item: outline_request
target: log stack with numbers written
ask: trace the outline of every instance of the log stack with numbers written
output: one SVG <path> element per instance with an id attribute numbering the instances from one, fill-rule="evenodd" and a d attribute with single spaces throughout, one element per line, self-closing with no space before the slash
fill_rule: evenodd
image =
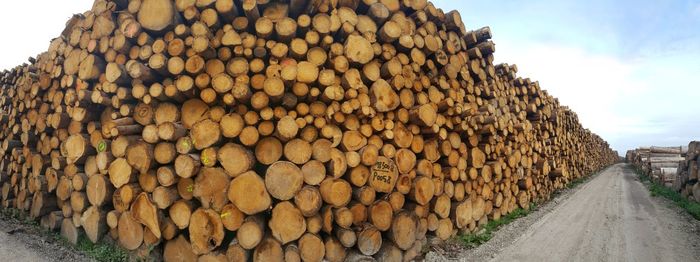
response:
<path id="1" fill-rule="evenodd" d="M 165 261 L 223 260 L 290 261 L 410 260 L 419 255 L 430 236 L 444 239 L 467 232 L 533 202 L 547 200 L 556 189 L 615 162 L 617 157 L 604 140 L 581 126 L 576 115 L 541 88 L 538 83 L 517 76 L 515 65 L 493 64 L 495 47 L 489 27 L 468 31 L 456 11 L 445 12 L 424 0 L 96 0 L 90 11 L 74 15 L 44 53 L 0 75 L 1 137 L 0 181 L 2 207 L 21 209 L 75 243 L 82 233 L 95 243 L 108 236 L 140 256 L 159 249 Z"/>

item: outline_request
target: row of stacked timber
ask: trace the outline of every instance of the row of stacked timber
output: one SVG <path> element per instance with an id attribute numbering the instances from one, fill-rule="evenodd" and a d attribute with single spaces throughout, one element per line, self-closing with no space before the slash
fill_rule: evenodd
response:
<path id="1" fill-rule="evenodd" d="M 680 162 L 679 173 L 679 180 L 677 184 L 677 187 L 682 196 L 695 201 L 700 202 L 700 183 L 698 183 L 699 173 L 698 169 L 700 166 L 700 141 L 691 141 L 688 146 L 686 155 L 684 160 Z"/>
<path id="2" fill-rule="evenodd" d="M 684 170 L 683 163 L 686 159 L 686 155 L 688 148 L 683 146 L 669 147 L 652 146 L 650 147 L 641 147 L 627 152 L 626 156 L 626 160 L 647 175 L 654 181 L 668 187 L 672 188 L 677 191 L 680 191 L 683 180 L 680 176 L 682 170 Z"/>
<path id="3" fill-rule="evenodd" d="M 700 167 L 700 141 L 691 141 L 687 147 L 683 146 L 677 147 L 643 147 L 633 150 L 628 151 L 626 155 L 626 161 L 632 164 L 638 169 L 655 181 L 675 190 L 675 191 L 680 192 L 682 196 L 688 199 L 700 202 L 700 183 L 698 183 L 698 167 Z"/>
<path id="4" fill-rule="evenodd" d="M 158 249 L 165 261 L 225 260 L 234 261 L 406 261 L 419 255 L 430 236 L 445 240 L 461 232 L 468 232 L 532 202 L 547 200 L 556 189 L 614 163 L 618 158 L 605 141 L 580 125 L 577 115 L 540 88 L 538 83 L 516 76 L 517 66 L 493 63 L 495 47 L 489 28 L 467 31 L 457 11 L 444 12 L 425 0 L 96 0 L 90 11 L 72 16 L 60 36 L 52 40 L 47 51 L 0 75 L 1 134 L 0 177 L 2 207 L 28 211 L 31 217 L 75 243 L 81 234 L 96 243 L 107 236 L 142 257 Z"/>

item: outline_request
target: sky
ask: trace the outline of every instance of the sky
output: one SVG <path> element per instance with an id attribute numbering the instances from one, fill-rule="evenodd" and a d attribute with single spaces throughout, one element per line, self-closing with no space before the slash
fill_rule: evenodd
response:
<path id="1" fill-rule="evenodd" d="M 542 87 L 576 112 L 585 127 L 600 135 L 623 155 L 625 150 L 649 145 L 670 146 L 687 145 L 690 140 L 700 140 L 700 85 L 695 77 L 700 73 L 700 0 L 669 0 L 665 1 L 631 0 L 612 1 L 606 0 L 561 0 L 557 1 L 525 0 L 435 0 L 434 5 L 446 11 L 458 9 L 469 30 L 490 25 L 496 45 L 496 63 L 517 64 L 520 76 L 539 81 Z M 6 37 L 0 48 L 0 69 L 7 69 L 26 62 L 27 58 L 46 50 L 51 39 L 59 35 L 71 14 L 83 12 L 91 7 L 93 0 L 29 0 L 25 1 L 7 1 L 0 10 L 0 34 Z"/>
<path id="2" fill-rule="evenodd" d="M 495 59 L 497 63 L 517 64 L 520 76 L 539 81 L 540 86 L 576 112 L 583 125 L 607 140 L 623 156 L 626 150 L 642 146 L 674 146 L 687 145 L 690 140 L 700 140 L 700 84 L 696 78 L 700 73 L 700 0 L 670 0 L 666 1 L 630 0 L 615 1 L 599 0 L 522 1 L 518 0 L 474 1 L 436 0 L 434 5 L 446 11 L 458 9 L 468 29 L 490 26 L 496 46 Z"/>
<path id="3" fill-rule="evenodd" d="M 59 1 L 51 0 L 23 0 L 21 1 L 3 1 L 0 11 L 0 33 L 3 37 L 0 47 L 0 70 L 9 69 L 24 63 L 28 63 L 27 59 L 47 50 L 51 40 L 60 35 L 61 31 L 65 28 L 65 24 L 72 15 L 76 13 L 83 13 L 91 8 L 93 0 L 63 0 Z"/>

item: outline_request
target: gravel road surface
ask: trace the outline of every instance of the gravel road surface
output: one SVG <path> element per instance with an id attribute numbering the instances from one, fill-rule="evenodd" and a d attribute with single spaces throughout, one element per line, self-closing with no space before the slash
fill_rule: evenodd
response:
<path id="1" fill-rule="evenodd" d="M 0 215 L 0 261 L 29 261 L 33 262 L 54 261 L 69 261 L 74 262 L 93 261 L 72 247 L 68 246 L 60 241 L 56 235 L 48 233 L 35 226 L 30 226 L 14 218 Z"/>
<path id="2" fill-rule="evenodd" d="M 426 256 L 426 261 L 676 261 L 700 261 L 700 223 L 668 200 L 658 197 L 653 197 L 634 172 L 624 164 L 618 164 L 609 168 L 584 184 L 547 203 L 534 213 L 507 226 L 498 231 L 493 239 L 478 248 L 460 251 L 456 254 L 450 254 L 439 250 L 431 252 Z"/>

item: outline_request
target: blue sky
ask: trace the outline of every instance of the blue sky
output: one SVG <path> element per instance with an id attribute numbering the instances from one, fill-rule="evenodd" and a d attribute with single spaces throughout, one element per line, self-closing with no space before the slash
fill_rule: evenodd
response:
<path id="1" fill-rule="evenodd" d="M 643 145 L 686 145 L 691 139 L 700 140 L 700 84 L 696 78 L 700 73 L 700 0 L 632 1 L 578 0 L 574 1 L 510 0 L 473 1 L 469 0 L 436 0 L 434 5 L 445 10 L 459 10 L 468 28 L 491 27 L 496 45 L 495 61 L 518 64 L 519 75 L 539 81 L 543 87 L 577 112 L 584 125 L 608 140 L 622 155 L 628 149 Z M 0 50 L 0 69 L 10 68 L 47 49 L 50 40 L 61 32 L 65 23 L 73 13 L 82 13 L 91 7 L 93 0 L 35 0 L 31 1 L 6 1 L 0 11 L 0 35 L 12 37 L 13 41 L 4 41 Z"/>
<path id="2" fill-rule="evenodd" d="M 577 112 L 584 125 L 608 140 L 622 155 L 625 150 L 646 145 L 664 145 L 671 146 L 686 145 L 691 140 L 700 140 L 700 85 L 696 76 L 700 75 L 700 1 L 615 1 L 593 0 L 559 1 L 518 1 L 514 0 L 492 1 L 467 1 L 437 0 L 434 5 L 445 10 L 459 10 L 468 28 L 491 27 L 496 45 L 495 61 L 518 64 L 519 75 L 540 81 L 541 86 Z"/>

